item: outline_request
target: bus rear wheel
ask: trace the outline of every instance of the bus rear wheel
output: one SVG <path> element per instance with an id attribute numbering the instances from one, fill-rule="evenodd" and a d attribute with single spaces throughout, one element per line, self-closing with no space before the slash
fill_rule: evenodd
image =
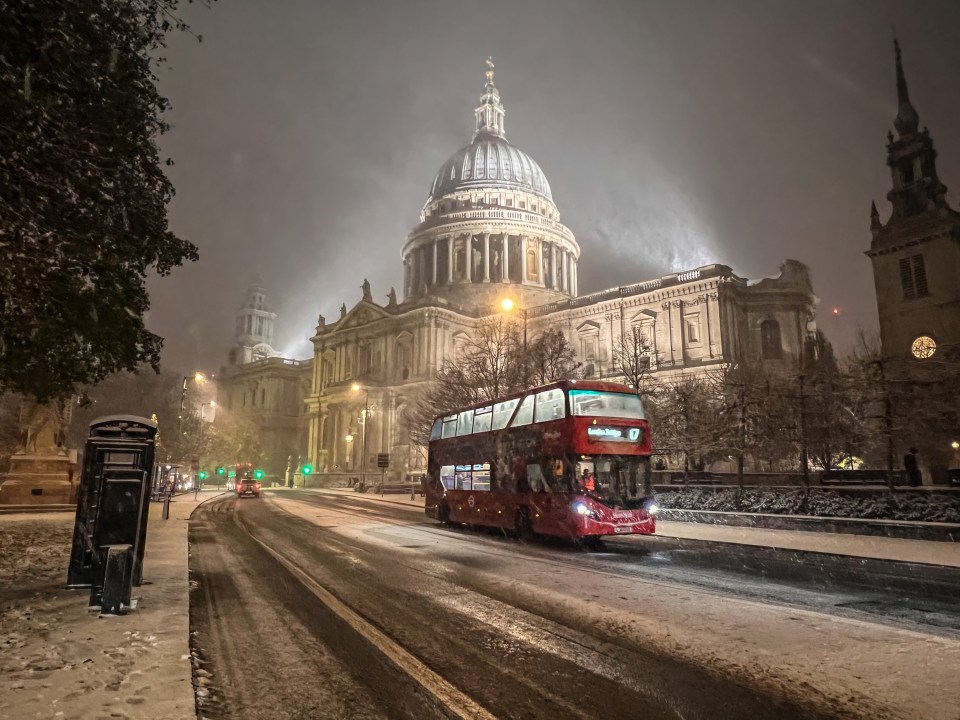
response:
<path id="1" fill-rule="evenodd" d="M 450 511 L 449 507 L 446 502 L 441 502 L 438 507 L 438 519 L 441 524 L 449 525 L 451 524 L 450 517 Z"/>

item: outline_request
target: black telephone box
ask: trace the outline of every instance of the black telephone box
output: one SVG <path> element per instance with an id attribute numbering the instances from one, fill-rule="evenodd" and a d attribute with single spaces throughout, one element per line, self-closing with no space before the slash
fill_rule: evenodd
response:
<path id="1" fill-rule="evenodd" d="M 119 415 L 100 418 L 91 423 L 85 447 L 78 496 L 74 535 L 68 575 L 68 587 L 102 588 L 108 548 L 112 545 L 129 545 L 133 547 L 132 584 L 138 586 L 142 583 L 142 569 L 157 425 L 149 419 L 135 416 Z"/>

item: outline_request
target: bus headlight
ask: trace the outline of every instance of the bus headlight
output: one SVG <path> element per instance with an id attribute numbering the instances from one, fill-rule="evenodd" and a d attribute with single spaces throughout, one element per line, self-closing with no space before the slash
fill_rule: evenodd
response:
<path id="1" fill-rule="evenodd" d="M 579 515 L 587 517 L 596 518 L 597 516 L 596 512 L 588 507 L 585 503 L 579 502 L 574 504 L 572 509 Z"/>
<path id="2" fill-rule="evenodd" d="M 654 502 L 652 502 L 647 505 L 646 509 L 648 514 L 652 516 L 656 516 L 660 510 L 659 506 Z"/>

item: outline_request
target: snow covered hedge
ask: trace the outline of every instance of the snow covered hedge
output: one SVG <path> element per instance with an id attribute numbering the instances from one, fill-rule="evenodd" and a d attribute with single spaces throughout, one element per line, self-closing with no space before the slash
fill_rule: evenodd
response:
<path id="1" fill-rule="evenodd" d="M 830 490 L 811 489 L 809 496 L 805 497 L 802 489 L 749 488 L 738 498 L 737 488 L 702 489 L 698 488 L 685 488 L 657 494 L 658 503 L 666 509 L 702 510 L 812 516 L 960 523 L 960 496 L 911 492 L 898 492 L 891 496 L 886 493 L 874 495 L 846 495 Z"/>

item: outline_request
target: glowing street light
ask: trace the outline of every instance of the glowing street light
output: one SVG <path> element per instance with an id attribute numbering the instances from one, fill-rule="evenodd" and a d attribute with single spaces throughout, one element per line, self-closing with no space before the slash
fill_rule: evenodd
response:
<path id="1" fill-rule="evenodd" d="M 369 394 L 368 390 L 357 383 L 353 383 L 351 389 L 353 393 L 358 393 L 362 390 L 364 393 L 364 401 L 363 420 L 361 440 L 360 482 L 362 487 L 366 487 L 365 482 L 365 470 L 366 452 L 365 448 L 366 428 L 369 412 L 368 402 L 369 398 Z"/>
<path id="2" fill-rule="evenodd" d="M 178 438 L 182 438 L 182 423 L 185 399 L 188 383 L 191 379 L 198 384 L 200 384 L 206 381 L 206 377 L 202 372 L 196 371 L 193 376 L 183 376 L 182 389 L 181 394 L 180 409 L 178 417 Z"/>
<path id="3" fill-rule="evenodd" d="M 499 302 L 500 309 L 506 313 L 509 313 L 515 310 L 520 314 L 523 322 L 523 348 L 525 352 L 527 348 L 527 311 L 525 308 L 519 307 L 515 301 L 509 297 L 504 297 Z"/>

